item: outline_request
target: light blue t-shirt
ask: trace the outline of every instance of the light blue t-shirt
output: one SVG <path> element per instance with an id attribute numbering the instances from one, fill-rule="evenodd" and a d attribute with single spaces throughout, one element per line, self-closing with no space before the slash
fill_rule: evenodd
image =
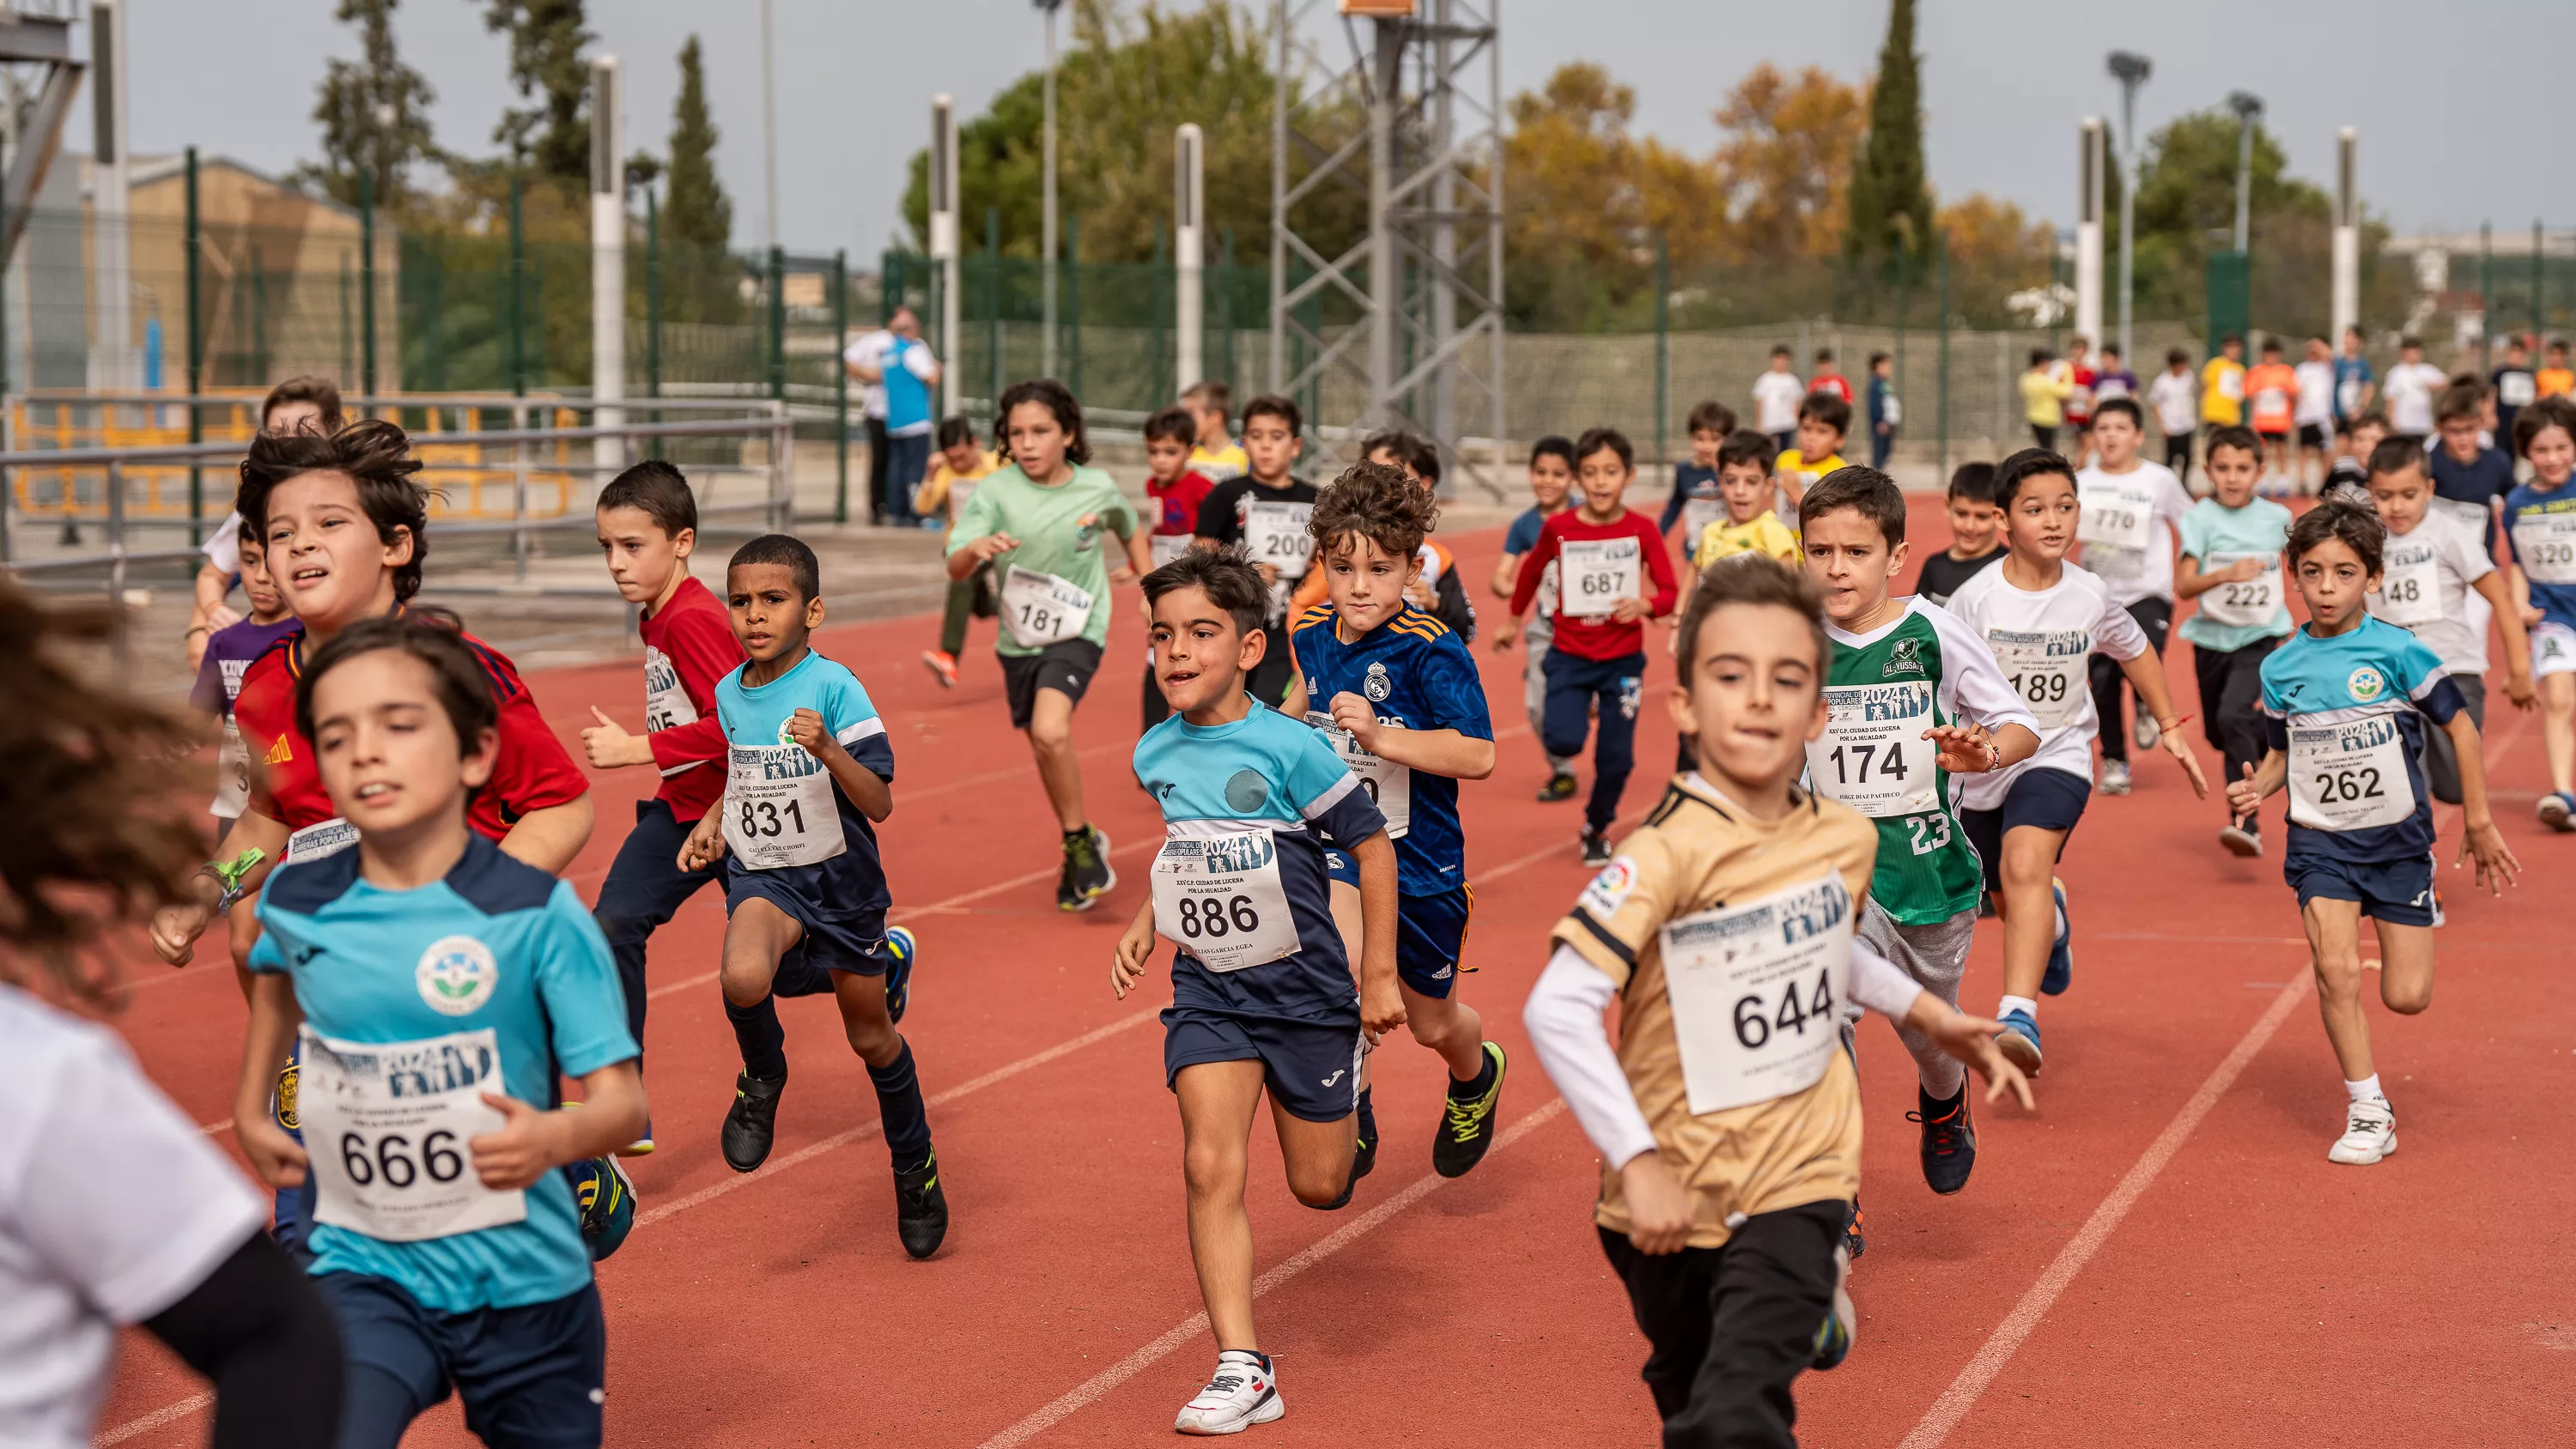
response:
<path id="1" fill-rule="evenodd" d="M 744 684 L 746 664 L 724 677 L 714 690 L 719 719 L 729 743 L 728 769 L 739 759 L 764 775 L 824 773 L 823 762 L 788 741 L 784 726 L 800 708 L 816 711 L 827 730 L 858 763 L 891 785 L 896 769 L 885 724 L 860 683 L 847 667 L 809 648 L 806 656 L 777 678 L 753 688 Z M 814 865 L 773 867 L 771 873 L 792 872 L 809 887 L 806 894 L 840 914 L 873 921 L 891 905 L 872 824 L 833 780 L 831 789 L 847 849 Z M 727 823 L 774 840 L 790 825 L 779 818 L 777 802 L 751 802 L 754 814 Z M 735 851 L 727 856 L 728 873 L 750 869 Z M 719 806 L 739 812 L 746 802 L 728 799 Z M 798 820 L 791 826 L 799 832 L 821 823 Z"/>
<path id="2" fill-rule="evenodd" d="M 2366 616 L 2355 629 L 2323 639 L 2303 629 L 2264 659 L 2260 673 L 2268 745 L 2287 754 L 2292 804 L 2287 853 L 2290 862 L 2315 855 L 2367 866 L 2423 857 L 2436 837 L 2420 758 L 2425 729 L 2443 726 L 2466 706 L 2463 697 L 2436 654 L 2408 631 Z M 2337 827 L 2302 821 L 2301 796 L 2320 801 L 2360 823 Z"/>
<path id="3" fill-rule="evenodd" d="M 623 995 L 605 939 L 571 884 L 513 859 L 480 835 L 470 835 L 466 853 L 441 881 L 407 891 L 383 890 L 363 880 L 357 846 L 280 867 L 270 876 L 257 911 L 265 933 L 246 963 L 255 972 L 288 974 L 312 1032 L 335 1041 L 379 1045 L 422 1042 L 485 1029 L 495 1032 L 499 1080 L 488 1088 L 544 1109 L 557 1105 L 560 1076 L 582 1076 L 640 1055 L 627 1028 Z M 547 1172 L 525 1191 L 525 1221 L 418 1241 L 390 1242 L 347 1227 L 318 1223 L 311 1232 L 312 1274 L 357 1273 L 387 1277 L 427 1308 L 448 1313 L 532 1305 L 567 1297 L 592 1281 L 592 1267 L 572 1190 L 561 1172 Z M 405 1145 L 406 1165 L 430 1161 L 426 1140 Z M 312 1154 L 341 1152 L 347 1144 L 310 1141 Z"/>
<path id="4" fill-rule="evenodd" d="M 921 374 L 931 366 L 931 355 L 925 343 L 899 337 L 885 355 L 882 378 L 886 396 L 886 425 L 889 436 L 906 436 L 929 432 L 932 422 L 929 384 Z"/>
<path id="5" fill-rule="evenodd" d="M 2295 626 L 2286 605 L 2286 584 L 2280 563 L 2293 516 L 2282 504 L 2257 497 L 2240 509 L 2229 509 L 2214 498 L 2203 499 L 2184 515 L 2179 531 L 2181 554 L 2195 560 L 2202 574 L 2214 573 L 2240 558 L 2259 555 L 2271 558 L 2270 588 L 2275 602 L 2269 618 L 2258 624 L 2223 623 L 2209 617 L 2211 602 L 2227 584 L 2201 594 L 2201 606 L 2181 627 L 2180 634 L 2198 647 L 2229 652 L 2263 639 L 2289 636 Z"/>

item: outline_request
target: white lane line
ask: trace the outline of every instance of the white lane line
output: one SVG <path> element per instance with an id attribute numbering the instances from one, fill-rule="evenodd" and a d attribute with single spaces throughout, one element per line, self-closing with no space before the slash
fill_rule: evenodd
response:
<path id="1" fill-rule="evenodd" d="M 2208 1076 L 2025 1294 L 1901 1444 L 1898 1449 L 1934 1449 L 1945 1441 L 2018 1348 L 2032 1335 L 2062 1292 L 2095 1255 L 2205 1117 L 2306 996 L 2313 973 L 2303 973 L 2282 991 L 2226 1058 Z"/>
<path id="2" fill-rule="evenodd" d="M 982 1449 L 1005 1449 L 1024 1444 L 1209 1332 L 1209 1318 L 1202 1310 L 1102 1372 L 984 1442 Z M 1394 1195 L 1258 1277 L 1252 1289 L 1256 1300 L 1334 1255 L 1451 1181 L 1428 1172 Z M 1499 1152 L 1561 1114 L 1566 1104 L 1558 1097 L 1512 1124 L 1497 1136 L 1491 1151 Z"/>
<path id="3" fill-rule="evenodd" d="M 216 1396 L 211 1392 L 204 1392 L 99 1434 L 92 1440 L 95 1446 L 109 1446 L 188 1417 L 213 1405 Z"/>

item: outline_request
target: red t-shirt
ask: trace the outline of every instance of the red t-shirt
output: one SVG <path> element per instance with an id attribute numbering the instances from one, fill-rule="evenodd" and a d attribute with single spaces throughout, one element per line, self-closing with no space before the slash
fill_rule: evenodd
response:
<path id="1" fill-rule="evenodd" d="M 1830 393 L 1847 404 L 1853 401 L 1853 392 L 1848 381 L 1838 373 L 1825 372 L 1812 379 L 1807 390 L 1810 395 L 1819 392 Z"/>
<path id="2" fill-rule="evenodd" d="M 1599 525 L 1583 521 L 1580 509 L 1569 509 L 1545 520 L 1538 542 L 1521 558 L 1511 604 L 1515 618 L 1528 611 L 1549 562 L 1559 559 L 1565 544 L 1618 539 L 1637 539 L 1639 560 L 1607 560 L 1610 574 L 1642 565 L 1651 615 L 1666 616 L 1676 604 L 1678 585 L 1670 555 L 1652 517 L 1625 508 L 1617 519 Z M 1554 618 L 1554 647 L 1573 656 L 1593 660 L 1611 660 L 1642 652 L 1643 621 L 1619 622 L 1604 612 L 1592 617 L 1582 616 L 1582 574 L 1599 571 L 1570 566 L 1560 569 L 1560 602 Z"/>
<path id="3" fill-rule="evenodd" d="M 2070 370 L 2073 391 L 2064 403 L 2064 413 L 2069 420 L 2080 427 L 2091 419 L 2094 401 L 2094 388 L 2098 378 L 2096 370 L 2088 366 L 2077 365 Z"/>
<path id="4" fill-rule="evenodd" d="M 716 685 L 748 659 L 730 626 L 728 610 L 700 581 L 686 578 L 660 610 L 641 619 L 638 629 L 646 649 L 645 670 L 648 741 L 663 778 L 657 797 L 669 805 L 675 820 L 685 825 L 701 819 L 725 790 L 726 770 L 705 762 L 726 760 L 729 746 L 716 710 Z"/>
<path id="5" fill-rule="evenodd" d="M 1157 535 L 1193 535 L 1195 531 L 1201 504 L 1215 484 L 1194 468 L 1167 484 L 1149 477 L 1146 484 L 1148 495 L 1160 501 L 1160 514 L 1151 532 Z"/>
<path id="6" fill-rule="evenodd" d="M 295 727 L 295 690 L 305 660 L 301 627 L 280 639 L 248 667 L 234 714 L 253 759 L 264 765 L 256 774 L 250 808 L 297 831 L 333 819 L 337 814 L 320 779 L 313 746 Z M 469 634 L 460 636 L 481 664 L 499 705 L 499 749 L 493 779 L 475 794 L 467 812 L 470 827 L 496 842 L 525 814 L 577 800 L 588 791 L 588 781 L 544 719 L 509 659 Z"/>

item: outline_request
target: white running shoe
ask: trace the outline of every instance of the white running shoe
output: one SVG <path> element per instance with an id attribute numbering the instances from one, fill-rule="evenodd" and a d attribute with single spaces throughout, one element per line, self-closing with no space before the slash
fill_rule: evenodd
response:
<path id="1" fill-rule="evenodd" d="M 1254 1425 L 1276 1421 L 1285 1414 L 1274 1374 L 1260 1355 L 1246 1350 L 1222 1351 L 1217 1368 L 1206 1386 L 1181 1410 L 1175 1421 L 1175 1431 L 1189 1435 L 1208 1436 L 1240 1433 Z"/>
<path id="2" fill-rule="evenodd" d="M 2350 1103 L 2346 1130 L 2329 1151 L 2329 1161 L 2345 1165 L 2373 1165 L 2397 1149 L 2393 1110 L 2385 1100 L 2369 1100 Z"/>
<path id="3" fill-rule="evenodd" d="M 2132 790 L 2131 769 L 2125 760 L 2105 760 L 2102 765 L 2102 776 L 2098 789 L 2103 795 L 2128 795 Z"/>
<path id="4" fill-rule="evenodd" d="M 2133 737 L 2139 750 L 2144 751 L 2156 748 L 2161 738 L 2161 727 L 2153 715 L 2141 710 L 2136 720 Z"/>

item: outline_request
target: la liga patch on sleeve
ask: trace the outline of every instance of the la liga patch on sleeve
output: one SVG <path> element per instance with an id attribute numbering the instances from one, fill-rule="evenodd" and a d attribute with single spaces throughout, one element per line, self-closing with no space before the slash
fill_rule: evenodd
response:
<path id="1" fill-rule="evenodd" d="M 1615 858 L 1587 885 L 1579 899 L 1579 905 L 1597 919 L 1606 920 L 1617 912 L 1633 892 L 1637 883 L 1637 868 L 1630 858 L 1623 855 Z"/>

